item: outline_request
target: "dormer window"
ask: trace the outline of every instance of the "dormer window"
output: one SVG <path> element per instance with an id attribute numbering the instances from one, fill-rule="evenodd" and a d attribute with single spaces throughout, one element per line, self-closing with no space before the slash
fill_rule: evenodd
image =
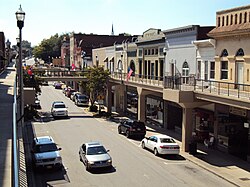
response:
<path id="1" fill-rule="evenodd" d="M 244 56 L 244 52 L 242 48 L 241 48 L 237 51 L 236 56 Z"/>

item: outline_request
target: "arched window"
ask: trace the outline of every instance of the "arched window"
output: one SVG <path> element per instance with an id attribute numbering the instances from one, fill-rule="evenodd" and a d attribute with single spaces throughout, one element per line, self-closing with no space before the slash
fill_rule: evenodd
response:
<path id="1" fill-rule="evenodd" d="M 226 26 L 228 26 L 228 20 L 229 18 L 227 14 L 226 19 Z"/>
<path id="2" fill-rule="evenodd" d="M 230 25 L 234 24 L 233 23 L 233 15 L 231 15 L 230 21 Z"/>
<path id="3" fill-rule="evenodd" d="M 238 18 L 237 14 L 235 14 L 235 24 L 237 24 L 237 18 Z"/>
<path id="4" fill-rule="evenodd" d="M 226 49 L 224 49 L 221 54 L 221 57 L 225 57 L 228 56 L 228 53 Z"/>
<path id="5" fill-rule="evenodd" d="M 135 64 L 133 60 L 131 60 L 130 63 L 130 65 L 128 69 L 128 74 L 131 68 L 133 72 L 132 72 L 131 76 L 135 76 L 135 70 L 136 72 L 135 65 Z"/>
<path id="6" fill-rule="evenodd" d="M 242 48 L 241 48 L 237 51 L 236 56 L 244 56 L 244 52 Z"/>
<path id="7" fill-rule="evenodd" d="M 244 23 L 248 22 L 247 21 L 247 12 L 245 12 L 244 15 Z"/>
<path id="8" fill-rule="evenodd" d="M 224 15 L 222 18 L 222 26 L 224 26 Z"/>
<path id="9" fill-rule="evenodd" d="M 242 22 L 242 13 L 240 13 L 239 18 L 239 24 L 243 23 Z"/>
<path id="10" fill-rule="evenodd" d="M 218 27 L 220 27 L 220 17 L 218 17 Z"/>
<path id="11" fill-rule="evenodd" d="M 189 66 L 186 60 L 185 60 L 182 66 L 182 71 L 183 83 L 188 83 L 189 79 Z"/>

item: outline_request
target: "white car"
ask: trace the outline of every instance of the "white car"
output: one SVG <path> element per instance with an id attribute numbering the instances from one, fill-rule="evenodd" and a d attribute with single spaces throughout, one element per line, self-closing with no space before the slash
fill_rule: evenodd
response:
<path id="1" fill-rule="evenodd" d="M 34 138 L 31 152 L 32 154 L 32 158 L 34 167 L 37 168 L 41 167 L 46 168 L 52 168 L 56 167 L 58 168 L 62 168 L 63 164 L 62 163 L 62 159 L 59 152 L 62 149 L 57 147 L 54 141 L 51 136 L 40 136 L 42 137 L 38 137 Z"/>
<path id="2" fill-rule="evenodd" d="M 55 101 L 57 102 L 53 102 L 51 110 L 51 113 L 54 118 L 59 117 L 68 117 L 68 112 L 67 108 L 64 103 L 65 102 L 59 101 Z"/>
<path id="3" fill-rule="evenodd" d="M 142 140 L 141 145 L 143 149 L 146 148 L 153 151 L 155 155 L 162 154 L 172 154 L 176 155 L 180 153 L 180 148 L 179 146 L 172 137 L 165 135 L 152 135 L 154 136 L 147 137 Z"/>

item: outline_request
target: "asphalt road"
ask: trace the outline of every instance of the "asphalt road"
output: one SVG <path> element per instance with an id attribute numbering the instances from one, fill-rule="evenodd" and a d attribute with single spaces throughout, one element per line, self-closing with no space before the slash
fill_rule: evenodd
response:
<path id="1" fill-rule="evenodd" d="M 117 133 L 117 123 L 111 122 L 104 119 L 94 118 L 83 112 L 85 108 L 75 106 L 71 100 L 63 95 L 61 90 L 56 90 L 51 86 L 43 86 L 40 98 L 42 107 L 41 111 L 49 113 L 52 102 L 61 100 L 64 101 L 69 111 L 69 119 L 63 119 L 53 120 L 53 118 L 47 117 L 42 121 L 33 123 L 36 136 L 51 135 L 61 149 L 61 154 L 63 159 L 64 169 L 60 171 L 46 171 L 34 172 L 33 179 L 36 187 L 45 186 L 72 186 L 76 187 L 93 186 L 143 186 L 200 186 L 233 186 L 230 183 L 186 160 L 181 156 L 165 156 L 155 157 L 152 153 L 147 150 L 143 150 L 140 146 L 140 140 L 129 139 Z M 85 166 L 80 162 L 78 154 L 79 147 L 82 143 L 95 140 L 99 141 L 109 150 L 113 160 L 113 168 L 97 170 L 89 172 L 85 170 Z"/>

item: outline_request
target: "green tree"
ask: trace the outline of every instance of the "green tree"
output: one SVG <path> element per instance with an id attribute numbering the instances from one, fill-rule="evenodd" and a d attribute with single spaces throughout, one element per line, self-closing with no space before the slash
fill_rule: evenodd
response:
<path id="1" fill-rule="evenodd" d="M 89 72 L 87 75 L 88 82 L 87 82 L 85 86 L 84 86 L 88 93 L 89 93 L 91 105 L 90 107 L 93 107 L 98 95 L 104 95 L 106 91 L 108 79 L 110 74 L 108 70 L 104 70 L 104 68 L 102 67 L 97 67 L 96 66 L 88 68 Z"/>
<path id="2" fill-rule="evenodd" d="M 43 60 L 46 62 L 51 62 L 51 58 L 59 57 L 61 54 L 61 48 L 62 42 L 64 37 L 69 37 L 69 35 L 68 34 L 64 34 L 59 36 L 58 34 L 54 34 L 56 35 L 52 36 L 48 39 L 43 39 L 41 43 L 37 46 L 34 47 L 33 52 L 34 56 Z"/>

